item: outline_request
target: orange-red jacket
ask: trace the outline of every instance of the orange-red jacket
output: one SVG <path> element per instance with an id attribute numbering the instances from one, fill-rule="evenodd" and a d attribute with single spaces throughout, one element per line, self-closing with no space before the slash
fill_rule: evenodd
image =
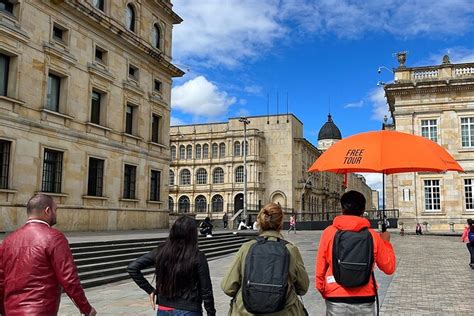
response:
<path id="1" fill-rule="evenodd" d="M 324 298 L 335 297 L 358 297 L 375 296 L 375 292 L 372 277 L 366 285 L 354 288 L 345 288 L 334 281 L 332 266 L 332 256 L 333 240 L 337 230 L 359 231 L 364 228 L 369 228 L 370 224 L 368 220 L 364 218 L 356 216 L 342 215 L 335 218 L 332 225 L 328 227 L 323 231 L 318 249 L 316 267 L 316 288 L 321 293 Z M 378 267 L 386 274 L 392 274 L 395 270 L 396 260 L 393 248 L 390 242 L 382 240 L 378 233 L 372 229 L 368 229 L 372 235 L 374 246 L 374 260 Z"/>

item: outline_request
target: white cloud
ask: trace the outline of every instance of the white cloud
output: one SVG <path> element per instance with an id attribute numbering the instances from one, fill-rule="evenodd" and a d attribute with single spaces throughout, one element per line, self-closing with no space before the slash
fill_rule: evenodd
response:
<path id="1" fill-rule="evenodd" d="M 249 85 L 251 86 L 246 86 L 244 89 L 245 92 L 251 94 L 261 94 L 262 90 L 262 87 L 258 85 Z"/>
<path id="2" fill-rule="evenodd" d="M 247 100 L 245 99 L 239 99 L 239 104 L 242 105 L 246 105 L 247 104 Z"/>
<path id="3" fill-rule="evenodd" d="M 183 84 L 172 89 L 172 110 L 178 110 L 184 113 L 200 117 L 216 117 L 227 113 L 229 106 L 236 102 L 236 98 L 228 96 L 228 94 L 224 91 L 220 91 L 218 87 L 201 75 L 188 81 Z"/>
<path id="4" fill-rule="evenodd" d="M 462 47 L 453 47 L 451 48 L 447 48 L 440 52 L 433 54 L 431 54 L 428 60 L 425 65 L 437 65 L 442 63 L 442 58 L 446 53 L 450 58 L 451 63 L 474 63 L 474 49 Z"/>
<path id="5" fill-rule="evenodd" d="M 374 89 L 370 91 L 368 95 L 368 99 L 372 106 L 372 115 L 371 119 L 376 120 L 382 121 L 384 118 L 384 116 L 391 117 L 389 110 L 389 107 L 386 101 L 384 89 L 379 87 Z"/>
<path id="6" fill-rule="evenodd" d="M 364 102 L 363 100 L 358 101 L 360 102 L 355 102 L 346 104 L 344 107 L 345 108 L 359 108 L 363 106 Z"/>
<path id="7" fill-rule="evenodd" d="M 345 0 L 287 0 L 283 1 L 265 0 L 181 0 L 174 3 L 174 9 L 185 20 L 179 25 L 175 26 L 173 37 L 175 59 L 188 65 L 197 64 L 208 66 L 222 65 L 228 67 L 234 67 L 249 59 L 261 57 L 275 46 L 289 45 L 294 38 L 299 38 L 295 34 L 335 35 L 341 38 L 360 38 L 369 33 L 391 34 L 403 38 L 412 38 L 418 36 L 428 37 L 459 36 L 469 31 L 474 26 L 474 2 L 470 0 L 383 0 L 367 0 L 363 1 Z"/>
<path id="8" fill-rule="evenodd" d="M 182 120 L 178 118 L 172 116 L 170 120 L 170 125 L 172 126 L 181 125 L 185 125 L 186 123 Z"/>

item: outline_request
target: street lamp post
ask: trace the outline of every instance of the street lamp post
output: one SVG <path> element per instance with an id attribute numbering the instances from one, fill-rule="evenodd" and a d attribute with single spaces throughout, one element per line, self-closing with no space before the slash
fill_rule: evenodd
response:
<path id="1" fill-rule="evenodd" d="M 243 205 L 244 209 L 243 210 L 244 217 L 246 220 L 247 216 L 247 146 L 247 134 L 246 136 L 247 129 L 247 125 L 251 122 L 245 117 L 241 117 L 238 121 L 244 124 L 244 144 L 243 148 L 244 164 L 244 186 Z"/>

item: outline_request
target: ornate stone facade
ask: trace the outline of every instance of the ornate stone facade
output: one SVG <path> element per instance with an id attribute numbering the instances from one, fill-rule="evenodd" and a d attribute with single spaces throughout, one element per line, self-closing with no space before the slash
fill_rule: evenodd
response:
<path id="1" fill-rule="evenodd" d="M 168 227 L 167 183 L 169 163 L 169 142 L 170 96 L 172 77 L 182 76 L 183 72 L 171 63 L 172 26 L 183 21 L 172 10 L 171 2 L 166 0 L 32 1 L 4 1 L 0 15 L 0 231 L 11 231 L 23 223 L 26 217 L 25 203 L 34 192 L 46 192 L 58 202 L 58 228 L 65 231 L 135 229 Z"/>
<path id="2" fill-rule="evenodd" d="M 431 229 L 448 230 L 453 222 L 456 230 L 462 230 L 467 218 L 474 217 L 473 187 L 474 175 L 474 63 L 460 64 L 451 64 L 448 57 L 444 57 L 441 65 L 409 68 L 403 67 L 395 69 L 395 82 L 384 87 L 396 130 L 423 136 L 435 141 L 449 151 L 467 173 L 448 172 L 444 174 L 430 173 L 404 173 L 387 177 L 386 186 L 386 198 L 387 208 L 400 208 L 400 221 L 404 221 L 405 229 L 414 229 L 416 222 L 425 223 Z"/>
<path id="3" fill-rule="evenodd" d="M 248 209 L 254 211 L 270 201 L 278 203 L 288 212 L 320 214 L 339 210 L 339 197 L 344 192 L 343 183 L 343 176 L 330 173 L 318 173 L 313 176 L 306 171 L 320 154 L 319 150 L 303 137 L 303 123 L 292 114 L 286 115 L 256 116 L 248 118 L 250 122 L 247 128 L 248 150 L 247 154 L 248 174 Z M 177 126 L 171 126 L 171 142 L 170 193 L 169 202 L 171 211 L 179 213 L 187 212 L 196 213 L 198 218 L 208 216 L 221 219 L 223 212 L 233 213 L 243 207 L 243 152 L 244 136 L 243 125 L 238 118 L 230 118 L 228 122 Z M 359 189 L 364 186 L 370 209 L 372 203 L 371 190 L 359 177 L 352 176 Z"/>

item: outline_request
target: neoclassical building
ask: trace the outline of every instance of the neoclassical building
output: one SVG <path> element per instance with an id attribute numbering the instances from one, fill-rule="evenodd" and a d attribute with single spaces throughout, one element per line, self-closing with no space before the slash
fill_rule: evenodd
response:
<path id="1" fill-rule="evenodd" d="M 93 0 L 37 1 L 15 0 L 0 3 L 0 231 L 10 231 L 22 224 L 26 217 L 25 204 L 34 193 L 42 192 L 53 197 L 58 205 L 58 228 L 65 231 L 88 230 L 142 229 L 168 226 L 167 182 L 170 154 L 169 147 L 170 94 L 173 77 L 183 76 L 183 72 L 171 63 L 172 26 L 183 21 L 173 10 L 170 0 Z"/>
<path id="2" fill-rule="evenodd" d="M 256 116 L 248 117 L 249 123 L 247 127 L 247 202 L 249 210 L 256 211 L 269 201 L 279 203 L 286 212 L 322 214 L 339 210 L 339 197 L 344 191 L 342 175 L 327 173 L 310 174 L 306 171 L 321 153 L 316 147 L 303 137 L 303 124 L 296 116 L 291 114 L 287 115 Z M 244 127 L 238 118 L 230 118 L 227 122 L 176 126 L 171 126 L 171 166 L 169 172 L 169 210 L 175 213 L 196 213 L 198 218 L 208 216 L 221 219 L 223 212 L 233 213 L 243 208 L 244 172 Z M 367 201 L 372 201 L 370 192 Z M 364 179 L 364 185 L 371 192 Z M 324 132 L 320 136 L 330 136 Z"/>
<path id="3" fill-rule="evenodd" d="M 443 174 L 423 172 L 397 174 L 387 177 L 386 187 L 387 199 L 386 197 L 387 208 L 395 208 L 400 210 L 400 220 L 410 229 L 414 229 L 415 222 L 426 223 L 430 229 L 449 230 L 449 223 L 455 223 L 455 230 L 461 230 L 468 218 L 474 218 L 473 186 L 474 182 L 474 63 L 454 64 L 450 63 L 449 57 L 445 56 L 441 64 L 421 67 L 405 67 L 403 54 L 400 66 L 394 70 L 395 82 L 385 85 L 385 92 L 394 123 L 394 128 L 398 131 L 420 135 L 436 142 L 448 150 L 464 169 L 466 173 L 448 172 Z"/>

